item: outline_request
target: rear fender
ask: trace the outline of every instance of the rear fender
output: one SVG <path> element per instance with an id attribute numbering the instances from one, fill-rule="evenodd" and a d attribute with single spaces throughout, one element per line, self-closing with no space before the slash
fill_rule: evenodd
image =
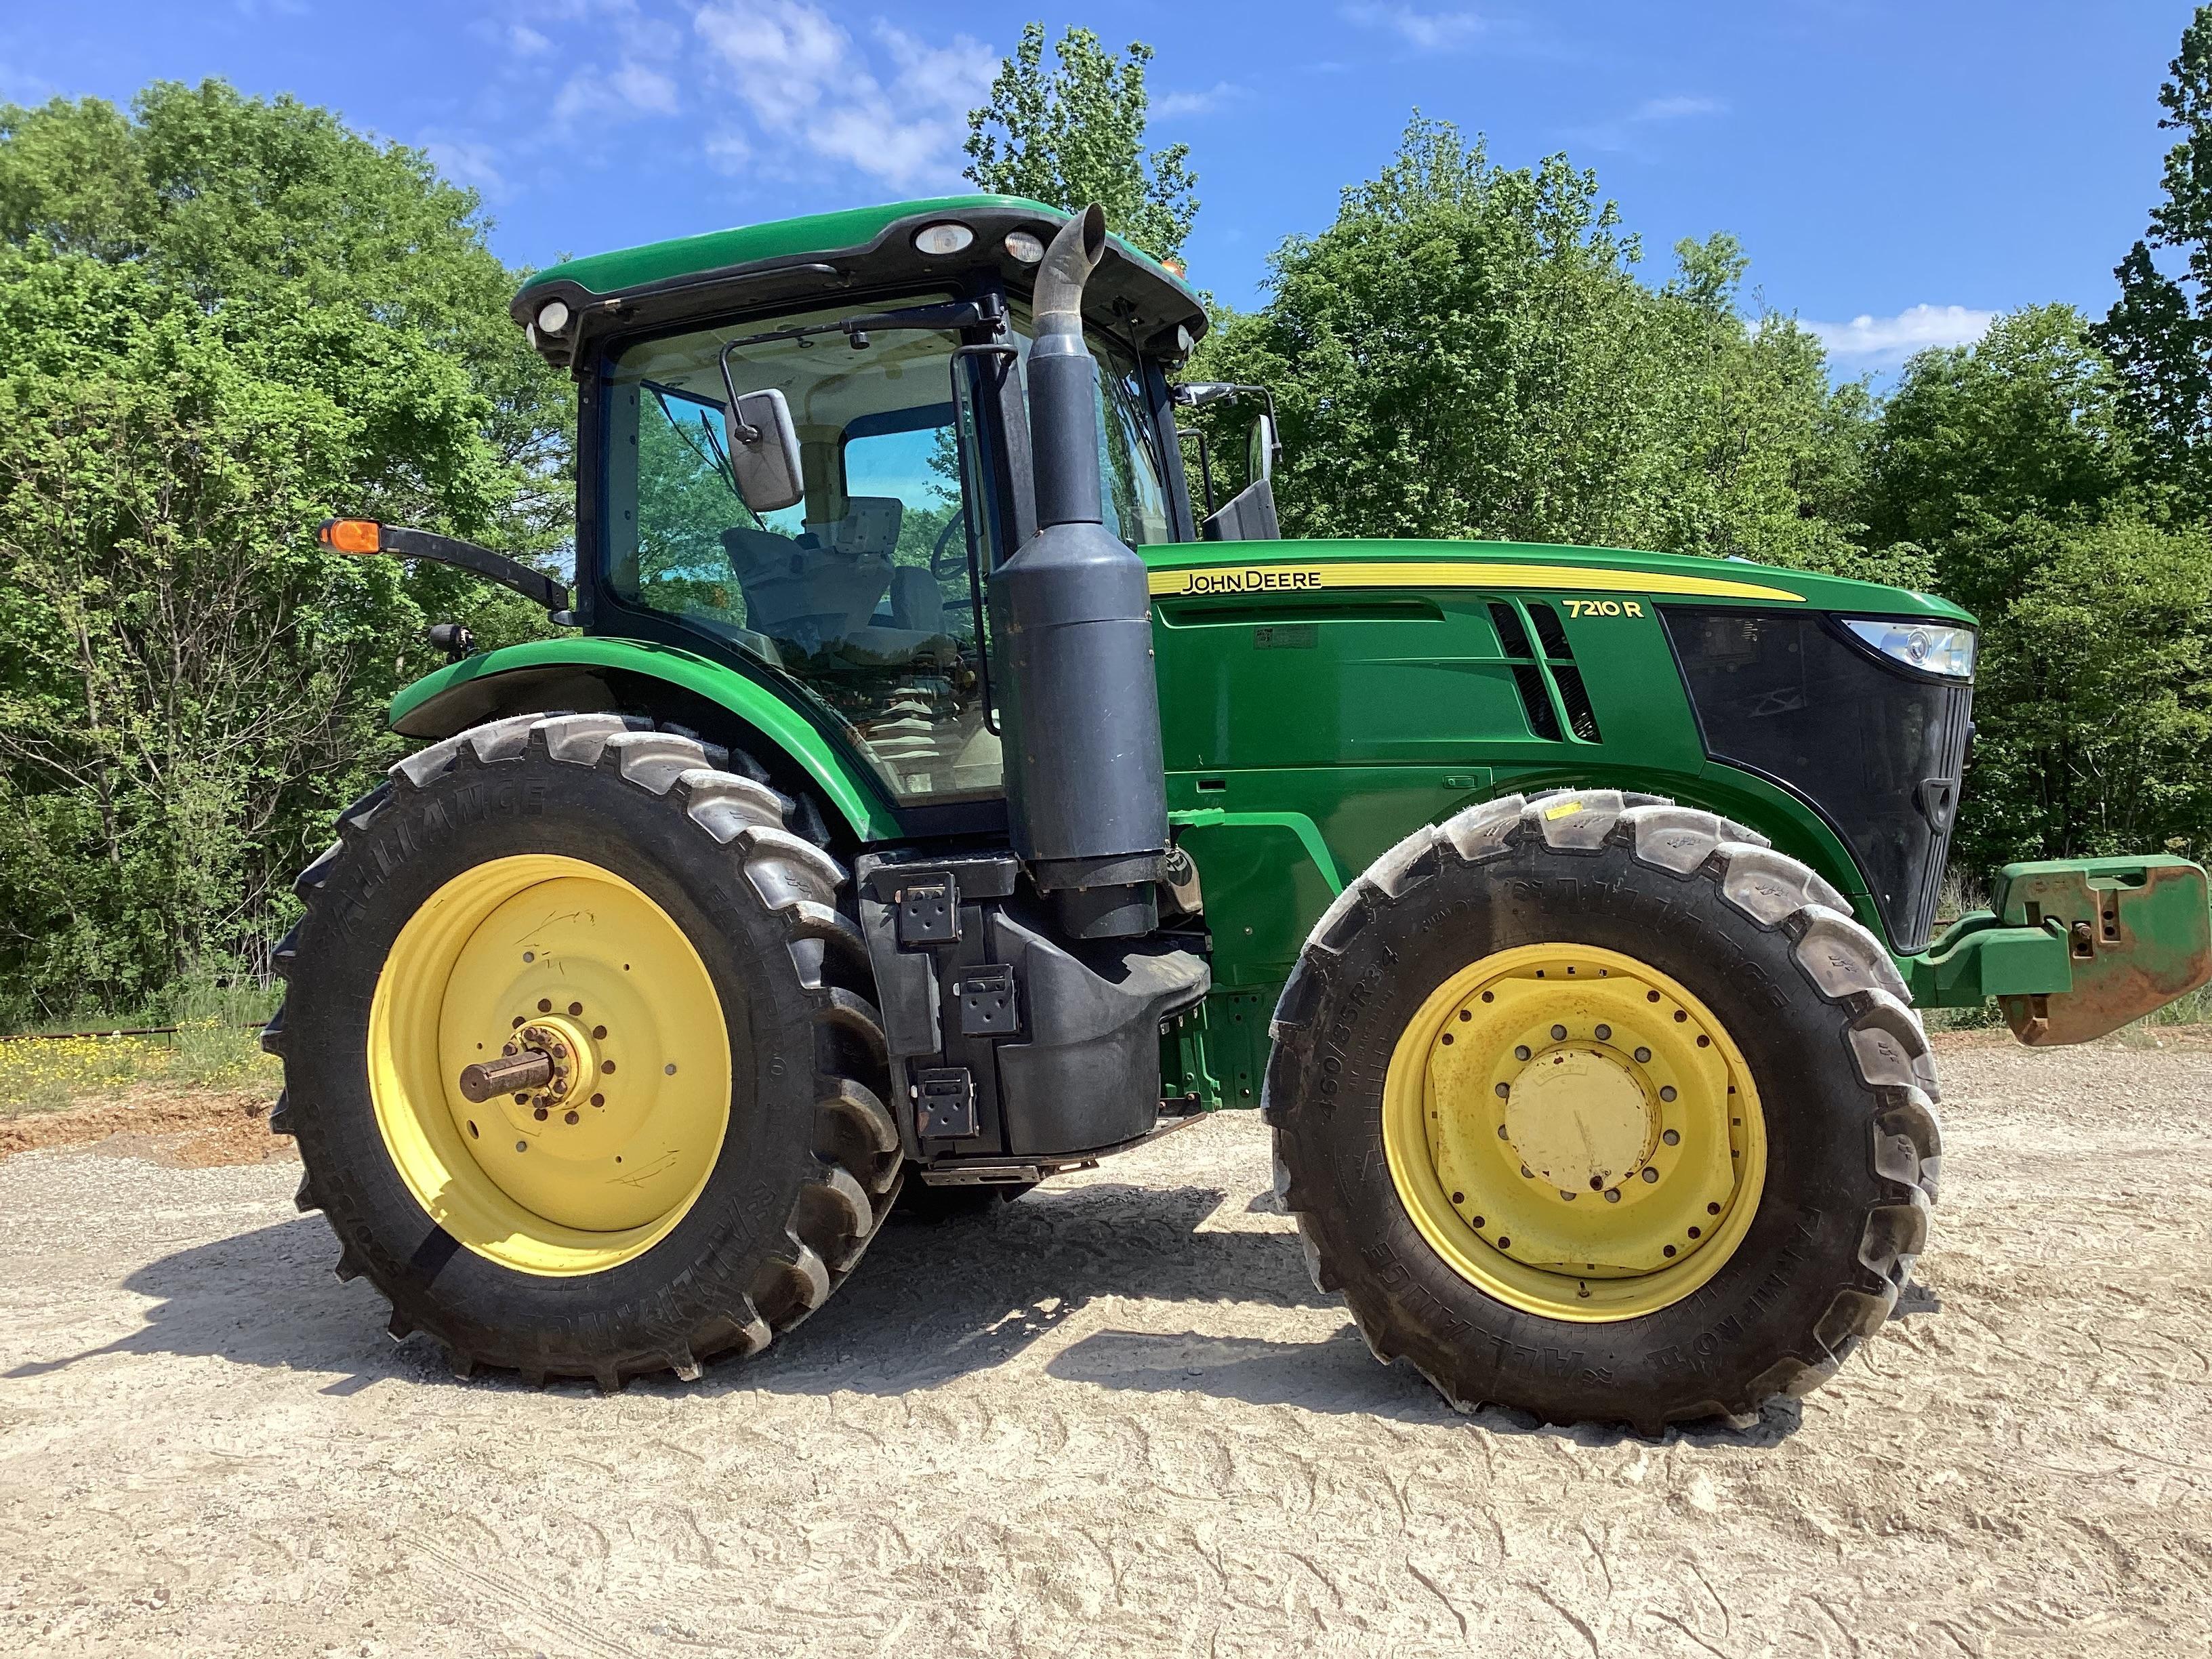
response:
<path id="1" fill-rule="evenodd" d="M 774 690 L 726 667 L 688 652 L 649 642 L 585 637 L 533 641 L 470 657 L 413 683 L 394 697 L 387 714 L 392 729 L 409 737 L 438 739 L 501 714 L 560 708 L 586 712 L 629 702 L 640 692 L 656 701 L 691 705 L 754 733 L 756 755 L 774 771 L 781 764 L 806 781 L 860 843 L 895 838 L 900 833 L 885 797 L 868 773 Z"/>

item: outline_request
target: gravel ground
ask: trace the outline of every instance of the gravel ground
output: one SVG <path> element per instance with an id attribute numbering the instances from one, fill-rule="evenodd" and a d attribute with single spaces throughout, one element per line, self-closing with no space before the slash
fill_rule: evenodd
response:
<path id="1" fill-rule="evenodd" d="M 2113 1046 L 2045 1054 L 1948 1039 L 1946 1188 L 1936 1242 L 1898 1318 L 1827 1389 L 1743 1432 L 1548 1431 L 1499 1412 L 1455 1417 L 1413 1374 L 1373 1363 L 1336 1304 L 1313 1292 L 1269 1198 L 1265 1134 L 1252 1116 L 1230 1114 L 1088 1175 L 1060 1179 L 989 1222 L 891 1228 L 838 1298 L 760 1363 L 601 1398 L 586 1389 L 453 1381 L 422 1339 L 395 1347 L 366 1285 L 336 1283 L 325 1224 L 291 1213 L 292 1167 L 173 1168 L 147 1137 L 0 1161 L 0 1653 L 515 1656 L 980 1654 L 2081 1655 L 2212 1652 L 2212 1250 L 2203 1196 L 2212 1176 L 2212 1054 Z"/>

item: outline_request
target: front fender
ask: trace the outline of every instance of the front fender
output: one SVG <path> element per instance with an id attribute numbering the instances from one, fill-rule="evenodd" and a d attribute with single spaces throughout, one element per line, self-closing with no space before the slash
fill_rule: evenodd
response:
<path id="1" fill-rule="evenodd" d="M 895 838 L 900 832 L 887 801 L 867 773 L 773 690 L 710 659 L 673 647 L 650 642 L 586 636 L 531 641 L 463 659 L 413 683 L 392 700 L 387 718 L 392 730 L 413 738 L 443 738 L 495 715 L 539 707 L 532 694 L 575 678 L 615 674 L 643 677 L 719 706 L 778 750 L 819 789 L 822 796 L 863 842 Z"/>

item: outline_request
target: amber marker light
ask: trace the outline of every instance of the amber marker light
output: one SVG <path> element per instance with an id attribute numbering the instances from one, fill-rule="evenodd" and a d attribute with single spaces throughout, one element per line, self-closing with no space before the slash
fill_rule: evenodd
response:
<path id="1" fill-rule="evenodd" d="M 381 525 L 376 520 L 338 518 L 326 520 L 319 531 L 319 538 L 324 545 L 343 553 L 371 556 L 381 551 Z"/>

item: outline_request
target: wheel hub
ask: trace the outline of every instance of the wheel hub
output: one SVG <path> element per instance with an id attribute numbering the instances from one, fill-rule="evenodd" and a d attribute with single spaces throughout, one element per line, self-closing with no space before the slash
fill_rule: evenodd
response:
<path id="1" fill-rule="evenodd" d="M 1462 1276 L 1512 1304 L 1558 1318 L 1627 1318 L 1687 1295 L 1726 1259 L 1750 1223 L 1764 1170 L 1763 1122 L 1742 1056 L 1713 1014 L 1668 975 L 1616 951 L 1565 944 L 1518 947 L 1469 965 L 1437 988 L 1401 1035 L 1385 1083 L 1385 1145 L 1395 1179 L 1422 1234 Z"/>
<path id="2" fill-rule="evenodd" d="M 598 1271 L 643 1253 L 673 1229 L 704 1188 L 720 1152 L 732 1103 L 734 1068 L 721 999 L 698 952 L 665 910 L 606 869 L 558 855 L 528 854 L 489 860 L 455 877 L 416 913 L 392 947 L 371 1013 L 369 1063 L 380 1127 L 396 1167 L 427 1211 L 469 1249 L 525 1272 L 556 1276 Z"/>
<path id="3" fill-rule="evenodd" d="M 587 1097 L 599 1094 L 591 1109 L 605 1110 L 605 1093 L 596 1089 L 601 1060 L 592 1031 L 582 1024 L 583 1005 L 575 1002 L 569 1016 L 539 1014 L 526 1017 L 503 1047 L 502 1053 L 513 1056 L 526 1051 L 544 1054 L 551 1065 L 551 1078 L 540 1088 L 515 1093 L 510 1103 L 524 1109 L 533 1121 L 576 1123 Z M 596 1028 L 604 1040 L 609 1029 L 603 1025 Z"/>
<path id="4" fill-rule="evenodd" d="M 1566 1046 L 1535 1054 L 1510 1085 L 1504 1120 L 1509 1142 L 1524 1166 L 1563 1194 L 1602 1193 L 1635 1177 L 1658 1142 L 1660 1126 L 1656 1101 L 1620 1057 L 1595 1046 Z"/>

